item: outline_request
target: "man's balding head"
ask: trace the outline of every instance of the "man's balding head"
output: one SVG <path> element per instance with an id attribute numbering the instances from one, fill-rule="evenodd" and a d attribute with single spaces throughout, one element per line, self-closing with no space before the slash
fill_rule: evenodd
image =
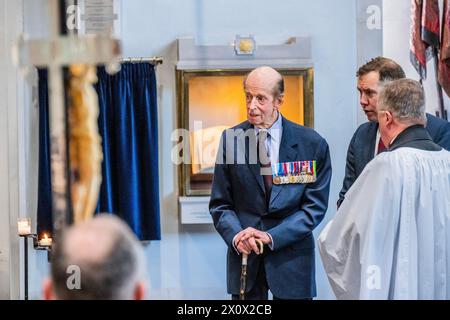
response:
<path id="1" fill-rule="evenodd" d="M 52 270 L 51 289 L 53 293 L 53 298 L 65 300 L 126 300 L 143 298 L 143 286 L 144 264 L 143 249 L 131 230 L 119 219 L 111 215 L 100 215 L 90 221 L 71 227 L 61 236 L 60 241 L 56 244 L 52 253 Z M 67 273 L 72 266 L 81 271 L 81 289 L 73 289 L 68 286 L 68 279 L 72 275 Z"/>
<path id="2" fill-rule="evenodd" d="M 244 82 L 244 89 L 246 96 L 247 116 L 249 123 L 258 128 L 270 128 L 279 117 L 279 110 L 284 101 L 284 80 L 280 73 L 272 68 L 264 66 L 256 69 L 249 73 Z"/>
<path id="3" fill-rule="evenodd" d="M 245 88 L 247 86 L 247 82 L 257 78 L 264 86 L 268 88 L 272 88 L 272 92 L 274 99 L 284 95 L 285 86 L 284 84 L 284 80 L 282 76 L 279 72 L 272 68 L 267 66 L 263 66 L 255 69 L 249 73 L 245 80 L 244 84 Z"/>

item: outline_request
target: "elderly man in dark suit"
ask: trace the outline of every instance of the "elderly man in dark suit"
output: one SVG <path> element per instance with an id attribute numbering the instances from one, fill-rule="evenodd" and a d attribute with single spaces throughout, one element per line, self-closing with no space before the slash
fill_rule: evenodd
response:
<path id="1" fill-rule="evenodd" d="M 342 189 L 339 195 L 338 207 L 341 205 L 345 198 L 347 192 L 354 183 L 369 162 L 377 155 L 387 150 L 380 137 L 377 113 L 378 95 L 382 88 L 382 84 L 388 82 L 405 78 L 405 74 L 401 66 L 392 60 L 383 57 L 379 57 L 372 60 L 360 68 L 357 73 L 358 81 L 358 90 L 360 94 L 360 103 L 369 121 L 358 128 L 351 141 L 348 150 L 345 176 Z M 427 113 L 427 124 L 426 128 L 435 143 L 447 150 L 450 150 L 450 123 Z"/>
<path id="2" fill-rule="evenodd" d="M 215 170 L 210 206 L 210 212 L 217 230 L 228 246 L 227 273 L 228 292 L 238 300 L 240 291 L 241 260 L 243 255 L 249 255 L 246 300 L 266 300 L 270 289 L 275 299 L 312 299 L 316 296 L 314 246 L 313 231 L 322 220 L 327 210 L 331 175 L 331 164 L 328 143 L 313 130 L 293 123 L 284 118 L 279 111 L 284 99 L 284 82 L 282 76 L 275 70 L 269 67 L 261 67 L 251 72 L 246 79 L 244 84 L 246 96 L 248 121 L 224 132 Z M 256 240 L 261 240 L 267 247 L 262 253 L 256 244 Z"/>

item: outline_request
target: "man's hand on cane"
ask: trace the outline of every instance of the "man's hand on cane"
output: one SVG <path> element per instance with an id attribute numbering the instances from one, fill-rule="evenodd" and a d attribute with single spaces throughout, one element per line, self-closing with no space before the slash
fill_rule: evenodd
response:
<path id="1" fill-rule="evenodd" d="M 239 233 L 236 237 L 235 241 L 235 245 L 237 249 L 240 253 L 249 255 L 252 251 L 253 252 L 258 255 L 262 253 L 258 245 L 256 240 L 260 241 L 265 245 L 271 244 L 271 239 L 267 233 L 253 228 L 247 228 Z"/>

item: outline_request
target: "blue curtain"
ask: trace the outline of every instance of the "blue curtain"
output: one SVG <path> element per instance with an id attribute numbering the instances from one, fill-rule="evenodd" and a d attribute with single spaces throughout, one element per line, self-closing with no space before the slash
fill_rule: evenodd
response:
<path id="1" fill-rule="evenodd" d="M 97 212 L 107 212 L 116 214 L 128 223 L 139 239 L 144 241 L 161 239 L 160 224 L 158 161 L 158 141 L 156 81 L 154 66 L 148 63 L 134 64 L 123 64 L 120 72 L 112 76 L 108 75 L 103 67 L 98 68 L 98 82 L 95 86 L 99 97 L 99 104 L 100 112 L 98 124 L 102 140 L 104 159 L 102 167 L 103 180 Z M 40 71 L 40 112 L 41 118 L 40 145 L 41 149 L 40 156 L 38 222 L 41 232 L 51 229 L 51 196 L 49 179 L 50 175 L 48 120 L 47 85 L 45 72 Z"/>
<path id="2" fill-rule="evenodd" d="M 37 229 L 39 236 L 43 233 L 51 234 L 53 229 L 52 218 L 52 205 L 51 182 L 50 153 L 50 142 L 49 119 L 48 115 L 49 111 L 48 92 L 48 78 L 46 70 L 38 70 L 39 80 L 38 79 L 39 88 L 39 166 L 38 179 L 39 183 L 38 192 L 38 200 Z"/>

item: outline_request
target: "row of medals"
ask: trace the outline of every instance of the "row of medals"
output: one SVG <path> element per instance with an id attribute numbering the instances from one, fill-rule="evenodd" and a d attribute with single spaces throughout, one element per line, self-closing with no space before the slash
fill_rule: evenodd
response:
<path id="1" fill-rule="evenodd" d="M 306 184 L 315 182 L 315 178 L 313 174 L 309 174 L 303 173 L 299 175 L 278 176 L 274 177 L 273 181 L 275 185 L 296 184 Z"/>

